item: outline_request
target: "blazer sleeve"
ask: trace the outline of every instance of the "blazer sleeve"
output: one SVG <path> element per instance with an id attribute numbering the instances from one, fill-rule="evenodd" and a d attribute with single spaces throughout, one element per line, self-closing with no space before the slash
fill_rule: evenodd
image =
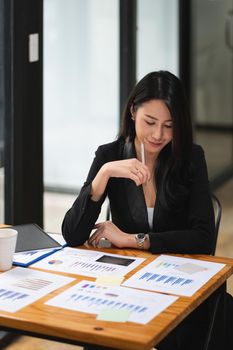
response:
<path id="1" fill-rule="evenodd" d="M 97 150 L 86 180 L 79 194 L 72 207 L 68 211 L 65 216 L 62 225 L 62 234 L 68 245 L 73 246 L 82 245 L 88 239 L 98 217 L 101 210 L 101 207 L 106 197 L 106 190 L 98 202 L 91 199 L 91 184 L 96 175 L 101 167 L 105 162 L 101 145 Z"/>
<path id="2" fill-rule="evenodd" d="M 201 254 L 211 254 L 213 247 L 213 242 L 215 229 L 214 218 L 214 214 L 209 185 L 206 162 L 203 150 L 200 146 L 195 146 L 197 147 L 193 153 L 193 161 L 194 169 L 193 171 L 187 210 L 187 218 L 184 218 L 187 228 L 180 230 L 174 230 L 162 232 L 155 232 L 149 233 L 151 246 L 149 250 L 153 253 L 178 253 Z"/>

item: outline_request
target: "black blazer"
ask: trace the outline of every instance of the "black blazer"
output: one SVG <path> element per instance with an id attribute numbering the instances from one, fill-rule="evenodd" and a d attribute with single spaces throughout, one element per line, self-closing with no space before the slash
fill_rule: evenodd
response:
<path id="1" fill-rule="evenodd" d="M 150 230 L 148 221 L 147 210 L 142 186 L 136 186 L 132 180 L 121 178 L 111 178 L 108 183 L 105 192 L 100 200 L 96 202 L 92 201 L 90 193 L 92 181 L 103 164 L 110 161 L 136 157 L 134 145 L 130 143 L 126 143 L 121 139 L 108 144 L 100 146 L 97 151 L 85 183 L 81 189 L 80 193 L 70 210 L 66 214 L 62 226 L 62 233 L 69 246 L 75 246 L 83 244 L 88 238 L 97 220 L 104 200 L 108 196 L 110 202 L 111 214 L 113 223 L 125 232 L 130 233 L 144 232 L 149 234 L 150 240 L 150 251 L 153 253 L 176 253 L 209 254 L 212 250 L 214 231 L 214 214 L 210 194 L 206 163 L 203 150 L 199 145 L 193 145 L 192 157 L 191 161 L 192 167 L 191 181 L 189 182 L 187 195 L 177 198 L 177 202 L 175 206 L 176 210 L 168 211 L 163 210 L 158 200 L 156 200 L 153 219 L 153 230 Z"/>

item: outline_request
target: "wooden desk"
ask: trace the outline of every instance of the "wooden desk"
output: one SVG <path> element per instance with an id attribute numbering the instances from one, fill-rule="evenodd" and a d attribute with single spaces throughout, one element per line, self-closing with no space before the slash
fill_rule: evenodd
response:
<path id="1" fill-rule="evenodd" d="M 133 350 L 149 350 L 160 341 L 188 315 L 209 296 L 222 285 L 233 272 L 233 259 L 215 257 L 211 257 L 203 255 L 184 255 L 182 256 L 227 264 L 226 266 L 198 291 L 191 297 L 181 297 L 173 304 L 147 324 L 143 325 L 129 322 L 125 323 L 120 323 L 100 321 L 96 321 L 96 315 L 92 315 L 58 308 L 43 304 L 48 300 L 71 286 L 71 284 L 55 291 L 15 313 L 9 313 L 0 311 L 0 327 L 3 329 L 41 337 L 70 343 L 83 344 L 94 344 L 116 349 Z M 141 267 L 147 264 L 157 257 L 145 251 L 117 249 L 101 249 L 101 251 L 117 254 L 123 254 L 138 257 L 142 257 L 147 258 Z M 77 278 L 73 284 L 83 279 L 95 280 L 92 278 L 74 275 L 65 274 Z M 129 273 L 127 277 L 133 273 Z"/>

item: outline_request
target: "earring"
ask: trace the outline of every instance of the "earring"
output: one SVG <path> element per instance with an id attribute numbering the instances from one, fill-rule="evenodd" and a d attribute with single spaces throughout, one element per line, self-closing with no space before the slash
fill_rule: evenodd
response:
<path id="1" fill-rule="evenodd" d="M 131 118 L 134 122 L 135 121 L 135 117 L 132 116 Z"/>

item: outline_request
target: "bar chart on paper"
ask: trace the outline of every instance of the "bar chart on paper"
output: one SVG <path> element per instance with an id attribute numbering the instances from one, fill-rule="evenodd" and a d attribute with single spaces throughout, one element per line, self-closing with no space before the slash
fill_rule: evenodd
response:
<path id="1" fill-rule="evenodd" d="M 182 286 L 186 285 L 191 284 L 195 281 L 192 279 L 183 278 L 179 277 L 170 275 L 162 274 L 158 274 L 150 272 L 146 272 L 146 273 L 142 275 L 139 279 L 139 280 L 143 280 L 147 282 L 148 283 L 153 282 L 151 283 L 156 282 L 157 284 L 166 285 L 171 285 L 169 286 L 178 285 Z"/>
<path id="2" fill-rule="evenodd" d="M 99 274 L 100 273 L 112 273 L 116 272 L 116 268 L 112 266 L 108 266 L 102 265 L 95 263 L 90 263 L 78 261 L 70 265 L 70 267 L 76 269 L 76 268 L 82 270 L 82 271 L 86 271 L 95 272 Z"/>
<path id="3" fill-rule="evenodd" d="M 137 288 L 185 296 L 191 296 L 215 274 L 224 267 L 224 264 L 215 263 L 199 260 L 162 255 L 146 266 L 123 283 L 124 286 Z"/>
<path id="4" fill-rule="evenodd" d="M 100 251 L 96 251 L 66 247 L 65 248 L 56 252 L 52 255 L 39 261 L 32 266 L 35 268 L 40 268 L 48 270 L 83 275 L 91 277 L 97 277 L 103 275 L 114 275 L 123 276 L 125 275 L 139 265 L 146 259 L 120 255 L 112 254 L 107 254 Z"/>
<path id="5" fill-rule="evenodd" d="M 23 299 L 27 297 L 29 295 L 21 292 L 17 292 L 13 290 L 9 289 L 1 288 L 0 291 L 0 303 L 6 301 L 4 300 L 11 299 L 13 301 Z"/>
<path id="6" fill-rule="evenodd" d="M 52 291 L 65 285 L 75 280 L 65 276 L 61 276 L 40 271 L 36 271 L 19 267 L 13 269 L 3 273 L 0 276 L 0 310 L 9 312 L 13 312 L 17 311 Z"/>
<path id="7" fill-rule="evenodd" d="M 128 313 L 128 321 L 144 324 L 148 322 L 159 313 L 174 302 L 178 298 L 174 296 L 163 295 L 158 293 L 147 292 L 119 286 L 106 286 L 98 285 L 97 283 L 83 280 L 52 299 L 51 299 L 45 303 L 49 305 L 84 312 L 86 313 L 99 314 L 104 310 L 110 310 L 111 312 L 118 311 L 123 311 Z"/>

